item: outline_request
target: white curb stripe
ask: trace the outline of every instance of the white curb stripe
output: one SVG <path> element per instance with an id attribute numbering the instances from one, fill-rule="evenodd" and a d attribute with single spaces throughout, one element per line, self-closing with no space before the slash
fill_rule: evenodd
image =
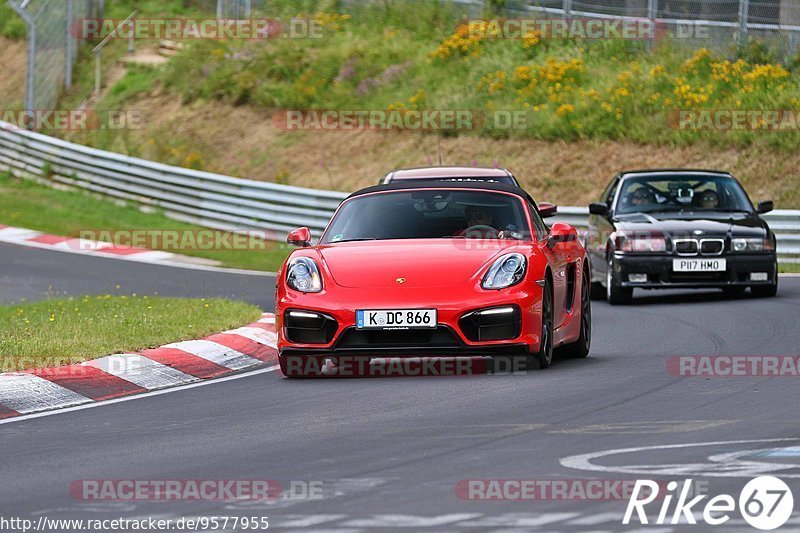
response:
<path id="1" fill-rule="evenodd" d="M 25 241 L 39 236 L 43 233 L 23 228 L 9 227 L 8 228 L 0 229 L 0 241 L 15 242 Z"/>
<path id="2" fill-rule="evenodd" d="M 0 404 L 23 414 L 62 407 L 66 407 L 78 405 L 92 401 L 92 400 L 47 380 L 31 374 L 23 373 L 7 373 L 0 375 Z"/>
<path id="3" fill-rule="evenodd" d="M 269 332 L 259 328 L 245 327 L 235 329 L 222 332 L 225 334 L 237 335 L 251 340 L 260 344 L 276 348 L 277 344 L 277 336 L 274 332 Z"/>
<path id="4" fill-rule="evenodd" d="M 176 348 L 233 370 L 238 370 L 256 365 L 262 364 L 262 361 L 212 341 L 202 340 L 191 340 L 164 345 L 163 348 Z"/>
<path id="5" fill-rule="evenodd" d="M 269 316 L 265 316 L 261 319 L 257 321 L 258 323 L 271 324 L 275 325 L 275 317 L 276 316 L 273 315 Z"/>
<path id="6" fill-rule="evenodd" d="M 96 367 L 106 372 L 131 382 L 146 389 L 151 390 L 192 382 L 200 379 L 138 354 L 117 354 L 81 363 L 83 365 Z"/>

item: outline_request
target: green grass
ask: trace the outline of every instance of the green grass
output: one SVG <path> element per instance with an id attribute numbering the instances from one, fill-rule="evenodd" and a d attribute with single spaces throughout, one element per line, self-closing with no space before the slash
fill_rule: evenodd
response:
<path id="1" fill-rule="evenodd" d="M 25 38 L 27 31 L 25 23 L 7 3 L 8 2 L 0 2 L 0 36 L 15 40 L 17 40 Z"/>
<path id="2" fill-rule="evenodd" d="M 107 295 L 47 300 L 31 303 L 24 302 L 17 305 L 0 306 L 0 372 L 30 368 L 60 366 L 117 353 L 131 352 L 160 346 L 167 343 L 200 338 L 217 332 L 251 323 L 258 319 L 261 312 L 257 307 L 244 303 L 218 299 L 187 299 L 133 295 Z"/>
<path id="3" fill-rule="evenodd" d="M 784 273 L 800 273 L 800 263 L 779 263 L 779 272 Z"/>
<path id="4" fill-rule="evenodd" d="M 82 191 L 66 191 L 54 189 L 31 181 L 14 178 L 7 173 L 0 173 L 0 224 L 23 227 L 62 236 L 80 236 L 82 231 L 159 230 L 177 231 L 179 235 L 196 235 L 190 232 L 210 230 L 170 219 L 160 212 L 146 213 L 133 204 L 121 205 L 116 202 L 99 198 Z M 219 261 L 227 267 L 267 271 L 276 271 L 289 252 L 288 245 L 252 239 L 239 249 L 188 249 L 173 250 L 168 246 L 151 246 L 154 248 Z"/>
<path id="5" fill-rule="evenodd" d="M 488 113 L 487 125 L 472 134 L 557 140 L 604 139 L 683 145 L 704 140 L 723 147 L 759 144 L 786 151 L 800 146 L 800 132 L 678 130 L 670 120 L 676 110 L 796 110 L 800 104 L 800 71 L 796 57 L 785 68 L 775 64 L 776 55 L 757 40 L 747 47 L 720 54 L 698 51 L 661 40 L 651 51 L 644 41 L 543 39 L 529 44 L 520 39 L 482 39 L 472 45 L 454 33 L 460 10 L 440 2 L 392 1 L 350 7 L 344 19 L 334 4 L 324 2 L 311 9 L 295 0 L 271 1 L 269 16 L 313 15 L 322 25 L 322 38 L 243 41 L 193 41 L 187 50 L 170 63 L 163 79 L 167 87 L 181 94 L 184 100 L 217 99 L 236 105 L 247 103 L 270 108 L 307 109 L 469 109 Z M 492 117 L 495 110 L 527 112 L 528 128 L 510 130 L 492 127 Z"/>

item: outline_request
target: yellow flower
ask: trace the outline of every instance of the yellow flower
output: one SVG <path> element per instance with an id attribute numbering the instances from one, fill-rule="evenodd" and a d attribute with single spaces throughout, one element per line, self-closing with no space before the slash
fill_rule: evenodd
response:
<path id="1" fill-rule="evenodd" d="M 574 112 L 575 109 L 573 105 L 569 104 L 563 104 L 557 108 L 556 113 L 558 116 L 562 117 L 573 112 Z"/>
<path id="2" fill-rule="evenodd" d="M 537 30 L 526 32 L 523 38 L 523 48 L 530 49 L 536 46 L 541 40 L 541 32 Z"/>

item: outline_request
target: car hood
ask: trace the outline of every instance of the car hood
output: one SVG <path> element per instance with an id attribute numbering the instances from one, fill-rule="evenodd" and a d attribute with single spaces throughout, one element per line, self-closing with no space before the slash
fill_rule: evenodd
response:
<path id="1" fill-rule="evenodd" d="M 366 241 L 319 246 L 318 251 L 326 268 L 337 285 L 353 288 L 395 288 L 399 286 L 398 278 L 403 278 L 402 286 L 409 288 L 429 288 L 459 285 L 473 278 L 482 267 L 504 253 L 519 251 L 520 245 L 515 241 L 491 241 L 459 239 Z"/>
<path id="2" fill-rule="evenodd" d="M 620 215 L 616 216 L 616 226 L 618 230 L 650 232 L 661 232 L 668 236 L 696 236 L 725 237 L 729 235 L 745 237 L 762 237 L 766 235 L 767 227 L 766 223 L 758 217 L 752 214 L 740 213 L 710 212 L 696 213 L 689 212 L 685 213 L 640 213 Z"/>

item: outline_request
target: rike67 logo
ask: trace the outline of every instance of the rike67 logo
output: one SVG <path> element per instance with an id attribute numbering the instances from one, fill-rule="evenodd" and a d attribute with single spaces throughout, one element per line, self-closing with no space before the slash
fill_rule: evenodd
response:
<path id="1" fill-rule="evenodd" d="M 639 523 L 657 525 L 698 524 L 695 512 L 701 513 L 701 521 L 708 525 L 719 526 L 727 523 L 738 508 L 738 512 L 747 523 L 760 530 L 773 530 L 785 524 L 793 513 L 794 503 L 792 492 L 787 484 L 774 476 L 762 476 L 752 480 L 745 485 L 738 496 L 738 501 L 733 496 L 726 494 L 717 495 L 705 501 L 709 495 L 700 495 L 692 497 L 692 479 L 686 479 L 681 486 L 677 481 L 670 481 L 666 486 L 666 494 L 660 494 L 659 488 L 664 485 L 652 480 L 637 480 L 630 498 L 622 523 L 629 524 L 635 512 Z M 645 507 L 658 500 L 660 504 L 659 514 L 653 523 L 649 521 Z"/>

